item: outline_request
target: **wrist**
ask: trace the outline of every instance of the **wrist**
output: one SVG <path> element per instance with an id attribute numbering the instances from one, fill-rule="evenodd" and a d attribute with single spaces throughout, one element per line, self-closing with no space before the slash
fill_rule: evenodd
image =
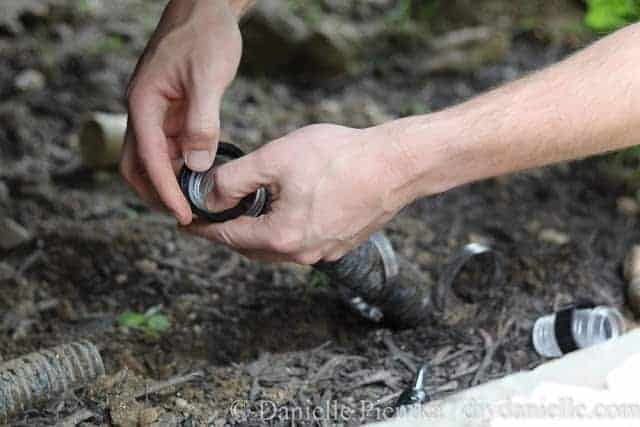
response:
<path id="1" fill-rule="evenodd" d="M 372 133 L 379 142 L 383 166 L 391 178 L 389 196 L 390 204 L 406 205 L 419 198 L 441 193 L 453 188 L 486 177 L 487 165 L 491 159 L 490 151 L 478 150 L 481 145 L 479 136 L 470 137 L 470 119 L 461 111 L 446 110 L 441 112 L 399 119 L 367 130 Z"/>

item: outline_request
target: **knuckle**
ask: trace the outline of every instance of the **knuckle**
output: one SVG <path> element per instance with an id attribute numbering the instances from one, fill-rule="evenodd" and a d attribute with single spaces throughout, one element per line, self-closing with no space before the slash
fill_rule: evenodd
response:
<path id="1" fill-rule="evenodd" d="M 188 126 L 185 130 L 184 139 L 184 143 L 192 145 L 200 145 L 204 144 L 209 145 L 217 139 L 219 132 L 216 127 L 198 127 Z"/>
<path id="2" fill-rule="evenodd" d="M 347 252 L 347 250 L 345 249 L 338 249 L 340 250 L 335 250 L 329 254 L 321 258 L 325 261 L 330 262 L 332 262 L 337 261 L 343 257 Z"/>
<path id="3" fill-rule="evenodd" d="M 215 142 L 218 138 L 218 128 L 200 128 L 186 127 L 182 141 L 183 148 L 190 149 L 209 149 Z"/>

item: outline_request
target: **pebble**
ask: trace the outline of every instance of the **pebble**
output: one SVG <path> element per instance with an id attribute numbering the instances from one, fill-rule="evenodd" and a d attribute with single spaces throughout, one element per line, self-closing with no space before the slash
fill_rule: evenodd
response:
<path id="1" fill-rule="evenodd" d="M 617 199 L 617 208 L 618 212 L 624 215 L 631 217 L 637 216 L 640 211 L 640 207 L 636 199 L 632 197 L 628 197 L 624 196 Z"/>
<path id="2" fill-rule="evenodd" d="M 144 258 L 146 259 L 141 259 L 135 262 L 135 267 L 142 273 L 147 274 L 151 274 L 157 272 L 158 268 L 158 267 L 157 263 L 151 260 Z"/>
<path id="3" fill-rule="evenodd" d="M 151 408 L 146 408 L 139 412 L 139 420 L 138 422 L 140 427 L 146 427 L 150 426 L 157 421 L 160 416 L 160 409 L 156 407 L 149 407 Z"/>
<path id="4" fill-rule="evenodd" d="M 6 217 L 4 218 L 0 218 L 0 248 L 4 250 L 10 250 L 18 247 L 30 241 L 32 237 L 28 230 L 10 218 Z"/>
<path id="5" fill-rule="evenodd" d="M 624 262 L 624 274 L 625 278 L 629 283 L 635 279 L 640 279 L 640 245 L 634 245 L 630 250 Z"/>
<path id="6" fill-rule="evenodd" d="M 0 205 L 7 205 L 10 200 L 10 194 L 9 190 L 7 186 L 4 182 L 0 181 Z"/>
<path id="7" fill-rule="evenodd" d="M 39 91 L 45 88 L 46 82 L 45 76 L 40 72 L 36 70 L 32 69 L 27 69 L 18 74 L 15 78 L 14 83 L 15 87 L 19 90 L 24 92 L 35 91 Z"/>
<path id="8" fill-rule="evenodd" d="M 184 412 L 190 412 L 193 408 L 191 404 L 187 401 L 185 399 L 179 398 L 175 398 L 175 399 L 174 403 L 177 410 Z"/>
<path id="9" fill-rule="evenodd" d="M 624 275 L 627 282 L 627 294 L 629 306 L 636 315 L 640 315 L 640 245 L 634 245 L 626 258 L 624 264 Z"/>
<path id="10" fill-rule="evenodd" d="M 628 304 L 631 309 L 636 316 L 640 316 L 640 278 L 635 278 L 637 279 L 631 281 L 628 285 L 627 290 Z"/>
<path id="11" fill-rule="evenodd" d="M 541 230 L 538 236 L 540 240 L 549 243 L 557 245 L 564 245 L 570 242 L 570 238 L 567 234 L 551 228 L 547 228 L 542 230 Z"/>

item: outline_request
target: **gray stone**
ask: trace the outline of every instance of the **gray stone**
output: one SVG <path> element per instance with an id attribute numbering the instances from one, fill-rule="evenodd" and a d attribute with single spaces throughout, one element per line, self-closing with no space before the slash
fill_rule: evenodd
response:
<path id="1" fill-rule="evenodd" d="M 351 71 L 362 48 L 362 38 L 351 24 L 334 19 L 326 19 L 320 22 L 303 45 L 301 51 L 305 58 L 311 74 L 330 77 L 338 76 Z"/>
<path id="2" fill-rule="evenodd" d="M 0 248 L 4 250 L 10 250 L 20 246 L 30 241 L 32 237 L 29 231 L 10 218 L 6 217 L 4 218 L 0 218 Z"/>
<path id="3" fill-rule="evenodd" d="M 309 30 L 305 22 L 300 18 L 292 13 L 286 2 L 278 0 L 259 0 L 249 20 L 243 29 L 243 59 L 251 65 L 261 70 L 277 69 L 292 63 L 302 42 L 309 37 Z"/>
<path id="4" fill-rule="evenodd" d="M 44 89 L 46 82 L 45 76 L 40 72 L 36 70 L 32 69 L 27 69 L 18 74 L 14 80 L 14 84 L 17 89 L 24 92 L 37 91 Z"/>
<path id="5" fill-rule="evenodd" d="M 4 182 L 0 181 L 0 206 L 6 205 L 9 203 L 10 199 L 10 194 L 9 190 L 7 186 Z"/>
<path id="6" fill-rule="evenodd" d="M 450 72 L 463 73 L 470 73 L 485 65 L 503 62 L 511 46 L 511 38 L 504 32 L 485 27 L 476 27 L 459 30 L 448 33 L 431 41 L 430 46 L 431 52 L 420 68 L 423 73 L 446 73 Z"/>

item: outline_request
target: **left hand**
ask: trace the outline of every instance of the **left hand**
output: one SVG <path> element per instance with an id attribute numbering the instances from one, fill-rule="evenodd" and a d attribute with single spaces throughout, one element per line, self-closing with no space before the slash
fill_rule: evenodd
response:
<path id="1" fill-rule="evenodd" d="M 396 189 L 402 175 L 389 166 L 382 137 L 368 129 L 360 130 L 340 126 L 323 124 L 305 127 L 264 146 L 248 155 L 220 166 L 216 171 L 216 190 L 210 195 L 209 206 L 216 211 L 234 206 L 244 197 L 261 187 L 267 187 L 272 197 L 269 212 L 256 218 L 243 217 L 223 223 L 213 224 L 197 221 L 186 227 L 187 231 L 226 245 L 251 258 L 268 261 L 290 261 L 303 264 L 313 264 L 321 260 L 328 261 L 336 260 L 365 240 L 395 215 L 409 200 L 403 200 Z"/>

